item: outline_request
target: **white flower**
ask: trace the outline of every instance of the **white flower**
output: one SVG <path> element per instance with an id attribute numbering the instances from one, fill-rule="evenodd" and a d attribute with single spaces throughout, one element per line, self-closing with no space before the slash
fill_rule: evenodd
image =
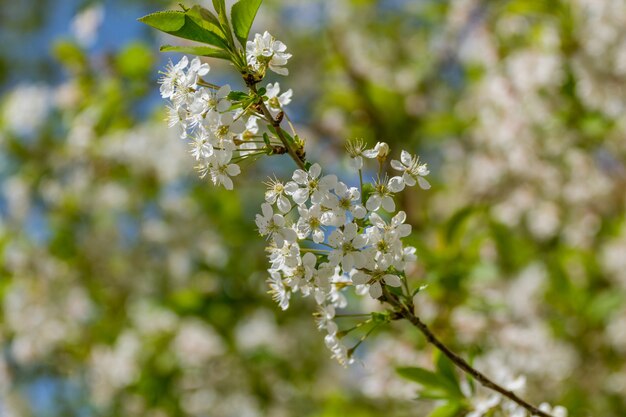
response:
<path id="1" fill-rule="evenodd" d="M 208 108 L 220 113 L 228 111 L 233 104 L 227 98 L 231 90 L 230 85 L 225 85 L 215 92 L 210 91 L 207 99 L 207 104 Z"/>
<path id="2" fill-rule="evenodd" d="M 286 310 L 289 306 L 289 302 L 291 293 L 288 289 L 284 284 L 282 280 L 281 274 L 277 272 L 272 272 L 267 282 L 268 282 L 273 299 L 277 302 L 282 310 Z"/>
<path id="3" fill-rule="evenodd" d="M 194 58 L 189 66 L 187 73 L 184 72 L 188 64 L 188 60 L 185 55 L 175 66 L 170 61 L 165 71 L 159 81 L 161 85 L 160 91 L 163 98 L 168 98 L 173 102 L 175 106 L 179 106 L 193 98 L 196 94 L 198 77 L 205 75 L 209 72 L 209 68 L 208 64 L 202 64 L 198 58 Z"/>
<path id="4" fill-rule="evenodd" d="M 391 162 L 391 166 L 396 170 L 403 172 L 402 179 L 405 184 L 409 186 L 414 186 L 417 181 L 422 189 L 426 190 L 430 188 L 429 182 L 423 177 L 429 174 L 429 171 L 425 163 L 421 164 L 419 161 L 419 157 L 410 155 L 407 151 L 403 150 L 401 153 L 401 161 L 393 160 Z"/>
<path id="5" fill-rule="evenodd" d="M 320 204 L 313 204 L 309 209 L 303 206 L 299 206 L 298 209 L 300 216 L 296 224 L 296 230 L 300 239 L 304 239 L 311 235 L 312 235 L 313 241 L 318 244 L 323 242 L 325 238 L 324 230 L 321 229 L 322 223 L 321 218 L 323 213 Z"/>
<path id="6" fill-rule="evenodd" d="M 275 83 L 267 85 L 265 94 L 267 98 L 266 102 L 269 109 L 273 116 L 275 116 L 282 110 L 284 106 L 288 105 L 291 101 L 294 92 L 290 89 L 281 94 L 280 94 L 280 86 L 278 82 Z"/>
<path id="7" fill-rule="evenodd" d="M 347 307 L 348 303 L 347 299 L 344 293 L 340 290 L 338 286 L 333 285 L 330 287 L 330 291 L 327 295 L 327 300 L 336 308 L 343 308 Z M 339 277 L 342 279 L 334 280 L 337 276 L 337 270 L 340 270 L 340 268 L 336 266 L 334 277 L 331 273 L 331 279 L 333 283 L 338 283 L 349 282 L 349 280 Z"/>
<path id="8" fill-rule="evenodd" d="M 256 116 L 249 116 L 245 124 L 245 130 L 241 134 L 241 140 L 245 142 L 254 138 L 257 134 L 259 130 L 258 123 L 259 118 Z"/>
<path id="9" fill-rule="evenodd" d="M 229 164 L 232 157 L 231 151 L 215 151 L 214 156 L 211 162 L 210 172 L 211 178 L 214 184 L 217 185 L 221 184 L 228 190 L 233 190 L 233 183 L 230 177 L 240 175 L 240 167 L 235 164 Z"/>
<path id="10" fill-rule="evenodd" d="M 282 247 L 270 246 L 268 250 L 270 254 L 269 258 L 271 265 L 270 269 L 272 272 L 279 271 L 289 271 L 289 270 L 297 267 L 300 262 L 300 254 L 299 245 L 295 243 L 285 243 Z"/>
<path id="11" fill-rule="evenodd" d="M 483 416 L 499 404 L 501 399 L 499 394 L 493 394 L 486 398 L 482 397 L 475 397 L 471 399 L 473 407 L 473 411 L 469 412 L 466 417 L 481 417 Z"/>
<path id="12" fill-rule="evenodd" d="M 405 224 L 406 218 L 406 213 L 403 211 L 399 211 L 391 220 L 388 225 L 377 213 L 371 213 L 369 218 L 373 226 L 386 233 L 390 233 L 395 235 L 400 238 L 403 238 L 410 235 L 412 227 L 408 224 Z"/>
<path id="13" fill-rule="evenodd" d="M 191 96 L 197 89 L 198 78 L 209 73 L 209 65 L 205 63 L 201 63 L 200 59 L 196 56 L 190 63 L 187 73 L 178 87 L 177 92 L 178 98 L 175 97 L 175 100 L 183 101 Z"/>
<path id="14" fill-rule="evenodd" d="M 348 211 L 355 218 L 363 218 L 366 214 L 365 208 L 361 205 L 356 203 L 360 198 L 360 191 L 355 187 L 350 187 L 339 181 L 334 188 L 335 195 L 328 193 L 322 204 L 331 210 L 323 214 L 323 224 L 336 226 L 340 226 L 346 223 Z"/>
<path id="15" fill-rule="evenodd" d="M 385 158 L 388 154 L 389 156 L 389 145 L 387 145 L 387 142 L 377 142 L 373 149 L 369 150 L 370 151 L 365 151 L 364 156 L 367 158 Z"/>
<path id="16" fill-rule="evenodd" d="M 295 170 L 292 177 L 293 181 L 286 184 L 286 190 L 287 194 L 292 196 L 293 200 L 299 205 L 304 204 L 311 196 L 311 202 L 315 204 L 321 203 L 329 192 L 334 188 L 337 182 L 336 176 L 330 175 L 319 178 L 321 173 L 321 169 L 320 165 L 316 163 L 311 166 L 308 172 L 300 169 Z"/>
<path id="17" fill-rule="evenodd" d="M 543 403 L 539 405 L 539 410 L 540 410 L 553 416 L 554 417 L 567 417 L 568 413 L 568 410 L 564 407 L 560 406 L 556 406 L 552 407 L 548 404 L 547 403 Z"/>
<path id="18" fill-rule="evenodd" d="M 332 358 L 335 358 L 341 365 L 345 366 L 354 362 L 353 358 L 349 356 L 347 348 L 342 344 L 336 334 L 328 334 L 325 338 L 325 343 L 327 347 L 331 350 L 332 354 Z"/>
<path id="19" fill-rule="evenodd" d="M 243 156 L 259 150 L 259 145 L 253 141 L 254 137 L 258 134 L 259 128 L 257 122 L 259 117 L 253 116 L 249 116 L 245 124 L 245 130 L 238 136 L 240 141 L 239 146 L 240 154 Z"/>
<path id="20" fill-rule="evenodd" d="M 162 76 L 159 80 L 160 85 L 161 83 L 160 92 L 162 97 L 168 99 L 173 98 L 179 85 L 182 84 L 186 76 L 184 70 L 188 64 L 188 58 L 184 55 L 179 62 L 175 66 L 170 59 L 164 72 L 162 72 Z"/>
<path id="21" fill-rule="evenodd" d="M 358 271 L 352 275 L 352 280 L 355 285 L 364 285 L 369 284 L 369 293 L 372 298 L 377 299 L 383 295 L 381 283 L 394 287 L 400 287 L 402 284 L 400 277 L 394 274 L 388 273 L 384 270 L 376 269 L 370 272 L 362 271 Z"/>
<path id="22" fill-rule="evenodd" d="M 273 213 L 272 206 L 268 203 L 262 203 L 262 214 L 257 214 L 256 219 L 256 223 L 262 236 L 267 235 L 275 241 L 277 247 L 282 248 L 285 242 L 293 243 L 298 239 L 295 231 L 289 227 L 285 227 L 285 220 L 282 215 Z"/>
<path id="23" fill-rule="evenodd" d="M 191 62 L 188 72 L 187 77 L 194 81 L 190 83 L 194 85 L 197 83 L 197 78 L 206 75 L 210 70 L 210 66 L 206 63 L 202 63 L 198 57 L 195 57 Z"/>
<path id="24" fill-rule="evenodd" d="M 334 276 L 336 267 L 331 265 L 328 263 L 321 263 L 318 267 L 314 272 L 313 279 L 318 291 L 321 290 L 321 294 L 329 294 L 332 299 L 332 296 L 328 292 L 332 292 L 331 279 Z M 316 299 L 319 305 L 321 302 Z"/>
<path id="25" fill-rule="evenodd" d="M 299 264 L 291 273 L 288 277 L 294 280 L 294 284 L 290 286 L 293 287 L 304 283 L 301 281 L 307 282 L 311 280 L 315 271 L 317 260 L 316 256 L 313 253 L 307 252 L 302 257 Z"/>
<path id="26" fill-rule="evenodd" d="M 245 129 L 245 123 L 241 117 L 236 118 L 234 114 L 230 112 L 226 113 L 211 113 L 208 119 L 210 129 L 215 136 L 221 141 L 225 141 L 232 143 L 235 136 L 241 134 Z"/>
<path id="27" fill-rule="evenodd" d="M 416 247 L 408 246 L 402 249 L 402 254 L 394 260 L 393 264 L 396 269 L 401 271 L 405 270 L 408 264 L 415 262 L 417 258 L 416 253 Z"/>
<path id="28" fill-rule="evenodd" d="M 193 127 L 201 123 L 203 120 L 208 109 L 208 98 L 210 94 L 208 90 L 204 88 L 200 88 L 195 92 L 189 95 L 189 103 L 186 107 L 188 111 L 189 115 L 189 125 Z"/>
<path id="29" fill-rule="evenodd" d="M 381 268 L 386 268 L 396 261 L 403 258 L 403 251 L 401 239 L 411 234 L 411 225 L 405 224 L 406 216 L 405 211 L 399 211 L 391 220 L 388 225 L 377 213 L 370 213 L 370 221 L 373 227 L 368 228 L 367 233 L 369 244 L 376 249 L 375 259 Z"/>
<path id="30" fill-rule="evenodd" d="M 401 177 L 393 177 L 390 179 L 378 179 L 374 187 L 374 191 L 369 197 L 366 203 L 366 208 L 370 211 L 377 211 L 382 206 L 384 210 L 391 212 L 395 211 L 395 203 L 392 197 L 394 193 L 401 191 L 405 187 Z"/>
<path id="31" fill-rule="evenodd" d="M 382 146 L 380 142 L 376 144 L 376 148 L 367 150 L 365 144 L 362 139 L 355 139 L 350 141 L 346 145 L 346 150 L 351 158 L 351 164 L 353 168 L 358 170 L 362 169 L 363 165 L 363 157 L 371 159 L 378 157 L 380 147 Z"/>
<path id="32" fill-rule="evenodd" d="M 246 45 L 246 53 L 248 62 L 257 72 L 264 72 L 267 67 L 271 70 L 281 75 L 288 75 L 288 70 L 282 67 L 287 64 L 288 59 L 293 55 L 285 52 L 287 48 L 285 44 L 275 39 L 269 32 L 265 31 L 263 35 L 256 34 L 253 41 L 248 41 Z"/>
<path id="33" fill-rule="evenodd" d="M 360 250 L 368 244 L 367 239 L 365 235 L 358 234 L 358 226 L 353 223 L 349 223 L 344 226 L 343 231 L 339 229 L 333 231 L 327 240 L 333 249 L 328 256 L 329 262 L 333 265 L 341 265 L 344 272 L 349 272 L 353 267 L 360 268 L 364 264 L 365 260 L 363 255 Z"/>
<path id="34" fill-rule="evenodd" d="M 328 334 L 335 335 L 338 329 L 337 324 L 333 320 L 335 316 L 335 307 L 332 305 L 319 305 L 317 313 L 315 314 L 317 326 L 319 330 L 326 329 Z"/>
<path id="35" fill-rule="evenodd" d="M 187 122 L 188 114 L 186 108 L 179 106 L 167 106 L 167 119 L 168 127 L 171 128 L 179 124 L 180 124 L 182 128 L 184 133 L 182 136 L 183 140 L 186 136 Z"/>
<path id="36" fill-rule="evenodd" d="M 209 138 L 205 132 L 201 131 L 193 137 L 190 144 L 191 146 L 191 150 L 190 152 L 195 159 L 198 160 L 211 157 L 214 153 L 214 149 L 212 145 L 209 141 Z"/>
<path id="37" fill-rule="evenodd" d="M 265 199 L 268 203 L 272 204 L 276 203 L 279 210 L 283 213 L 289 212 L 291 208 L 291 204 L 289 200 L 285 195 L 285 188 L 284 184 L 276 179 L 266 182 L 268 189 L 265 193 Z"/>

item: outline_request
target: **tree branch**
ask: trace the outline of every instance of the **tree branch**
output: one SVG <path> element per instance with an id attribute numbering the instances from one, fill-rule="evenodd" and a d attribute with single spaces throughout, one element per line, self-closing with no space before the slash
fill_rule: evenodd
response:
<path id="1" fill-rule="evenodd" d="M 506 389 L 493 381 L 472 366 L 460 356 L 455 353 L 436 337 L 432 332 L 414 313 L 411 307 L 407 306 L 396 297 L 386 297 L 386 301 L 396 308 L 399 315 L 413 324 L 425 336 L 429 343 L 433 345 L 452 361 L 456 366 L 479 382 L 483 386 L 497 392 L 511 400 L 530 412 L 532 416 L 547 417 L 554 417 L 540 410 L 515 394 L 514 392 Z"/>
<path id="2" fill-rule="evenodd" d="M 297 154 L 292 145 L 285 135 L 284 136 L 283 131 L 280 125 L 281 121 L 273 117 L 264 102 L 261 99 L 258 104 L 263 114 L 267 120 L 274 128 L 278 137 L 287 151 L 287 152 L 297 165 L 301 169 L 306 171 L 304 158 L 302 158 Z M 257 93 L 256 84 L 252 81 L 250 81 L 244 78 L 247 85 L 255 94 Z"/>

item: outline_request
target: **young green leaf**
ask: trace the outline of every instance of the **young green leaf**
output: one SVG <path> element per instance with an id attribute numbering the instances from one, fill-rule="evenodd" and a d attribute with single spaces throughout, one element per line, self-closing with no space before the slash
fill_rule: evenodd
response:
<path id="1" fill-rule="evenodd" d="M 454 402 L 450 402 L 442 405 L 433 410 L 427 417 L 454 417 L 458 415 L 462 407 L 459 403 Z"/>
<path id="2" fill-rule="evenodd" d="M 227 40 L 229 41 L 233 48 L 235 47 L 230 27 L 227 16 L 226 9 L 225 0 L 212 0 L 213 5 L 218 15 L 219 21 Z"/>
<path id="3" fill-rule="evenodd" d="M 459 385 L 459 381 L 452 362 L 445 355 L 438 351 L 436 351 L 435 356 L 435 361 L 437 370 L 439 375 L 449 381 L 451 385 L 456 388 L 456 392 L 459 396 L 463 396 Z"/>
<path id="4" fill-rule="evenodd" d="M 226 8 L 225 1 L 223 0 L 212 0 L 213 5 L 217 13 L 221 16 L 226 14 Z"/>
<path id="5" fill-rule="evenodd" d="M 163 45 L 160 49 L 161 52 L 176 52 L 190 54 L 199 56 L 203 56 L 210 57 L 227 60 L 230 60 L 230 55 L 226 51 L 218 49 L 212 47 L 198 46 L 183 46 Z"/>
<path id="6" fill-rule="evenodd" d="M 220 24 L 219 20 L 213 13 L 206 9 L 200 6 L 196 5 L 184 13 L 191 18 L 194 22 L 203 28 L 211 32 L 218 34 L 225 42 L 225 36 Z"/>
<path id="7" fill-rule="evenodd" d="M 206 28 L 201 26 L 193 19 L 184 12 L 180 11 L 163 11 L 150 14 L 143 17 L 138 20 L 154 28 L 174 36 L 208 44 L 221 48 L 226 48 L 227 44 L 219 32 L 213 32 Z"/>
<path id="8" fill-rule="evenodd" d="M 242 46 L 245 47 L 251 27 L 256 16 L 258 10 L 263 0 L 240 0 L 235 4 L 233 6 L 231 12 L 231 18 L 234 32 Z"/>
<path id="9" fill-rule="evenodd" d="M 462 397 L 459 388 L 445 377 L 437 373 L 418 367 L 402 367 L 397 369 L 398 374 L 406 379 L 416 382 L 428 389 L 445 392 L 450 397 Z"/>
<path id="10" fill-rule="evenodd" d="M 249 95 L 243 92 L 239 91 L 232 91 L 228 94 L 227 98 L 231 101 L 242 101 L 248 99 L 249 99 Z"/>

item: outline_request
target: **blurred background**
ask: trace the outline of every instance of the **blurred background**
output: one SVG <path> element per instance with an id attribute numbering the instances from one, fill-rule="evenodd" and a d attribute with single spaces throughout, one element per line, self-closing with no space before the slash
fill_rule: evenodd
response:
<path id="1" fill-rule="evenodd" d="M 156 81 L 166 62 L 181 56 L 157 53 L 161 43 L 180 43 L 136 22 L 137 17 L 176 4 L 151 0 L 19 0 L 0 4 L 0 417 L 39 416 L 253 417 L 258 416 L 426 416 L 433 402 L 415 399 L 418 386 L 395 376 L 394 366 L 431 366 L 433 352 L 415 330 L 399 322 L 375 334 L 358 350 L 359 362 L 346 370 L 331 360 L 311 316 L 312 304 L 299 300 L 284 314 L 266 293 L 264 240 L 258 236 L 253 220 L 263 198 L 258 179 L 273 173 L 284 177 L 294 168 L 286 156 L 245 167 L 234 192 L 227 192 L 197 178 L 185 146 L 164 122 L 165 112 Z M 362 138 L 372 145 L 380 140 L 421 155 L 431 168 L 432 190 L 406 192 L 400 196 L 414 230 L 409 242 L 418 248 L 418 263 L 411 285 L 429 284 L 416 309 L 448 344 L 495 378 L 504 371 L 527 376 L 527 398 L 536 404 L 544 400 L 568 406 L 571 416 L 626 416 L 626 3 L 622 0 L 265 0 L 254 29 L 269 31 L 287 44 L 292 54 L 289 77 L 274 79 L 295 91 L 290 113 L 307 142 L 308 156 L 340 174 L 348 172 L 342 149 L 347 138 Z M 220 62 L 210 61 L 212 80 L 242 88 L 236 74 Z"/>

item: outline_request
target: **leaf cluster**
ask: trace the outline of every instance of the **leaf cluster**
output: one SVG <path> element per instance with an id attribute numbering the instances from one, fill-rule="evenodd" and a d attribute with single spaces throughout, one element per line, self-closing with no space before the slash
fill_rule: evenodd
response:
<path id="1" fill-rule="evenodd" d="M 161 52 L 178 52 L 221 59 L 229 61 L 242 72 L 247 72 L 247 63 L 245 53 L 246 44 L 251 27 L 261 4 L 263 0 L 240 0 L 232 6 L 229 18 L 224 0 L 213 0 L 214 12 L 198 5 L 188 8 L 181 4 L 182 10 L 172 10 L 160 11 L 144 16 L 138 20 L 154 28 L 173 36 L 199 43 L 204 45 L 162 45 Z"/>

